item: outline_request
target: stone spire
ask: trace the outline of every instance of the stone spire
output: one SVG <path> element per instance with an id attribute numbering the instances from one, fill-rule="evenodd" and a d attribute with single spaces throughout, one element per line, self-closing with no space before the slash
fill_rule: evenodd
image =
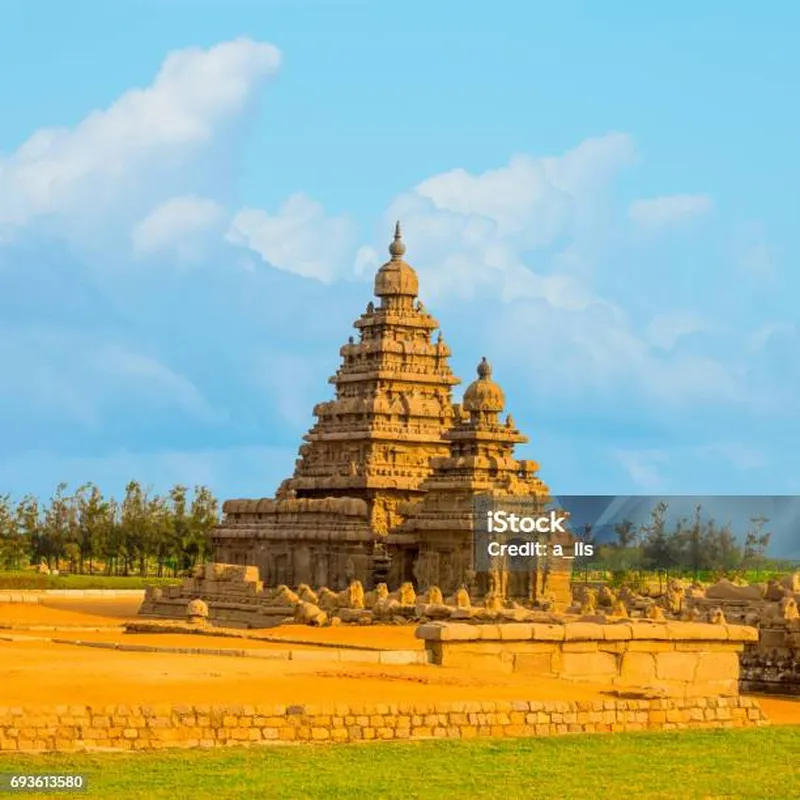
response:
<path id="1" fill-rule="evenodd" d="M 376 276 L 374 292 L 377 297 L 381 298 L 382 307 L 407 310 L 411 308 L 414 299 L 418 295 L 419 283 L 415 270 L 402 259 L 407 250 L 402 238 L 400 223 L 398 220 L 395 227 L 394 238 L 389 248 L 391 259 L 380 268 Z"/>
<path id="2" fill-rule="evenodd" d="M 401 260 L 406 251 L 406 247 L 402 239 L 401 225 L 398 219 L 395 228 L 394 239 L 389 248 L 390 255 L 392 256 L 392 260 Z"/>
<path id="3" fill-rule="evenodd" d="M 484 357 L 477 368 L 478 378 L 466 389 L 462 406 L 455 406 L 456 416 L 453 426 L 443 435 L 450 445 L 448 456 L 434 460 L 434 472 L 424 483 L 425 497 L 410 512 L 397 537 L 408 536 L 419 543 L 419 557 L 415 573 L 421 589 L 435 584 L 448 593 L 470 582 L 475 514 L 475 496 L 539 498 L 543 504 L 549 496 L 549 488 L 537 477 L 538 463 L 515 459 L 514 447 L 529 440 L 516 429 L 510 416 L 503 422 L 497 417 L 505 408 L 504 392 L 492 379 L 491 365 Z"/>
<path id="4" fill-rule="evenodd" d="M 474 381 L 465 391 L 463 405 L 464 410 L 480 419 L 497 420 L 497 415 L 505 409 L 505 397 L 503 391 L 492 379 L 492 368 L 484 355 L 477 368 L 478 380 Z"/>
<path id="5" fill-rule="evenodd" d="M 359 337 L 350 337 L 340 351 L 342 363 L 330 381 L 336 388 L 335 399 L 318 404 L 313 411 L 318 420 L 305 437 L 294 475 L 284 488 L 297 492 L 297 497 L 359 497 L 376 509 L 376 500 L 395 496 L 403 501 L 418 493 L 421 482 L 431 473 L 431 458 L 447 455 L 448 447 L 443 435 L 453 422 L 451 387 L 459 382 L 449 367 L 450 350 L 439 337 L 432 339 L 440 325 L 416 299 L 418 283 L 415 271 L 403 259 L 406 249 L 398 222 L 389 249 L 391 259 L 378 270 L 375 280 L 375 294 L 382 300 L 379 306 L 370 301 L 365 312 L 354 324 Z M 378 509 L 375 529 L 390 528 L 397 520 L 389 508 L 388 518 Z"/>

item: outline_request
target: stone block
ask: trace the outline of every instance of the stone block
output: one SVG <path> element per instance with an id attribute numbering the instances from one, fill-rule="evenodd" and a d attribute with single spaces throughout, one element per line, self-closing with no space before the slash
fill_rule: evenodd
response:
<path id="1" fill-rule="evenodd" d="M 698 653 L 695 675 L 695 681 L 715 681 L 738 680 L 740 667 L 738 655 L 734 652 L 726 653 L 713 653 Z"/>
<path id="2" fill-rule="evenodd" d="M 513 667 L 513 671 L 521 674 L 533 676 L 547 676 L 556 674 L 553 655 L 552 653 L 517 653 L 514 658 Z"/>
<path id="3" fill-rule="evenodd" d="M 670 632 L 670 638 L 687 641 L 723 641 L 729 638 L 728 630 L 726 625 L 715 625 L 710 623 L 688 622 L 673 622 L 668 624 Z"/>
<path id="4" fill-rule="evenodd" d="M 602 626 L 603 632 L 603 638 L 607 641 L 622 641 L 632 639 L 632 628 L 630 623 L 615 623 Z"/>
<path id="5" fill-rule="evenodd" d="M 729 641 L 745 643 L 757 643 L 759 640 L 759 631 L 754 627 L 742 625 L 729 625 L 722 626 L 727 630 L 727 637 Z"/>
<path id="6" fill-rule="evenodd" d="M 697 654 L 676 651 L 672 652 L 655 654 L 656 670 L 656 676 L 661 680 L 689 683 L 694 680 L 698 661 Z"/>
<path id="7" fill-rule="evenodd" d="M 631 623 L 631 638 L 635 640 L 643 640 L 662 641 L 672 638 L 669 632 L 667 623 L 662 623 L 644 620 L 637 620 Z"/>
<path id="8" fill-rule="evenodd" d="M 565 652 L 562 657 L 561 674 L 565 677 L 582 677 L 605 678 L 617 675 L 617 658 L 614 654 L 598 652 L 590 653 L 569 653 Z"/>
<path id="9" fill-rule="evenodd" d="M 604 639 L 603 626 L 597 623 L 579 622 L 571 622 L 564 626 L 564 642 L 579 641 L 599 641 Z"/>
<path id="10" fill-rule="evenodd" d="M 625 652 L 621 658 L 620 677 L 623 683 L 629 685 L 651 685 L 656 679 L 656 669 L 655 658 L 653 654 L 645 652 Z"/>
<path id="11" fill-rule="evenodd" d="M 504 641 L 510 641 L 531 640 L 533 631 L 533 625 L 529 623 L 517 622 L 509 622 L 497 626 L 499 630 L 500 639 Z"/>

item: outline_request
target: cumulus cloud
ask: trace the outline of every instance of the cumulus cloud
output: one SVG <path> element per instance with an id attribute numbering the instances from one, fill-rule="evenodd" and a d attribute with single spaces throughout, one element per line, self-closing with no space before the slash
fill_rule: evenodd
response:
<path id="1" fill-rule="evenodd" d="M 611 134 L 587 140 L 561 156 L 536 157 L 524 155 L 513 157 L 506 166 L 475 175 L 461 169 L 433 176 L 395 199 L 385 215 L 387 229 L 391 220 L 401 219 L 409 242 L 409 258 L 418 266 L 428 296 L 454 295 L 463 299 L 488 290 L 502 295 L 508 301 L 521 297 L 546 298 L 558 305 L 585 307 L 588 302 L 587 290 L 566 273 L 553 274 L 552 266 L 558 261 L 563 266 L 580 260 L 583 243 L 602 214 L 602 202 L 613 178 L 624 168 L 636 162 L 636 148 L 629 135 Z"/>
<path id="2" fill-rule="evenodd" d="M 262 82 L 278 69 L 281 55 L 275 47 L 243 38 L 206 49 L 190 48 L 169 54 L 150 87 L 128 91 L 105 110 L 92 112 L 73 128 L 40 129 L 7 158 L 0 160 L 0 229 L 7 239 L 19 230 L 39 222 L 73 241 L 88 242 L 102 233 L 96 224 L 100 218 L 123 230 L 172 197 L 199 192 L 215 180 L 221 156 L 210 157 L 257 99 Z"/>
<path id="3" fill-rule="evenodd" d="M 683 336 L 708 329 L 708 322 L 687 311 L 660 311 L 642 331 L 621 307 L 594 287 L 590 270 L 583 269 L 603 246 L 601 230 L 609 193 L 620 171 L 637 161 L 636 148 L 629 136 L 611 134 L 585 142 L 560 156 L 516 156 L 505 166 L 476 175 L 459 169 L 431 177 L 396 198 L 385 215 L 386 222 L 401 218 L 406 236 L 409 260 L 419 270 L 424 298 L 440 305 L 472 303 L 469 312 L 486 343 L 534 386 L 538 395 L 585 396 L 617 405 L 620 394 L 658 408 L 699 402 L 735 404 L 758 402 L 745 377 L 710 353 L 668 353 Z M 681 196 L 641 202 L 640 216 L 663 224 L 708 206 L 706 197 Z M 491 313 L 480 314 L 478 299 L 494 302 Z"/>
<path id="4" fill-rule="evenodd" d="M 647 331 L 647 337 L 650 343 L 663 350 L 671 350 L 682 337 L 707 330 L 708 321 L 695 312 L 683 310 L 675 310 L 658 314 L 650 321 Z"/>
<path id="5" fill-rule="evenodd" d="M 156 356 L 122 343 L 109 341 L 103 337 L 86 332 L 37 326 L 0 331 L 0 339 L 14 343 L 7 360 L 8 375 L 3 387 L 3 396 L 28 412 L 36 412 L 45 417 L 54 417 L 90 428 L 100 428 L 108 417 L 127 407 L 140 417 L 158 412 L 178 411 L 200 422 L 217 422 L 221 417 L 189 378 L 169 366 Z"/>
<path id="6" fill-rule="evenodd" d="M 639 450 L 617 450 L 613 454 L 616 460 L 625 468 L 636 487 L 642 491 L 657 491 L 663 488 L 664 478 L 661 471 L 664 466 L 669 464 L 669 455 L 665 452 L 657 449 Z"/>
<path id="7" fill-rule="evenodd" d="M 228 242 L 244 246 L 257 253 L 271 266 L 308 278 L 315 278 L 327 284 L 342 274 L 355 242 L 355 225 L 348 216 L 331 217 L 326 215 L 324 208 L 301 193 L 291 196 L 274 215 L 260 209 L 243 209 L 235 215 L 227 235 Z"/>
<path id="8" fill-rule="evenodd" d="M 192 196 L 172 198 L 161 204 L 134 226 L 131 236 L 134 252 L 139 256 L 175 255 L 182 261 L 195 261 L 201 259 L 209 245 L 216 242 L 222 232 L 225 215 L 223 207 L 213 200 Z"/>
<path id="9" fill-rule="evenodd" d="M 640 227 L 651 230 L 660 230 L 682 224 L 692 219 L 705 215 L 712 209 L 713 203 L 709 196 L 702 194 L 691 195 L 690 194 L 662 196 L 648 199 L 638 199 L 629 205 L 628 214 L 629 218 Z"/>
<path id="10" fill-rule="evenodd" d="M 740 272 L 755 280 L 769 280 L 775 275 L 775 254 L 774 249 L 769 240 L 763 224 L 756 222 L 749 222 L 734 233 L 734 261 Z"/>

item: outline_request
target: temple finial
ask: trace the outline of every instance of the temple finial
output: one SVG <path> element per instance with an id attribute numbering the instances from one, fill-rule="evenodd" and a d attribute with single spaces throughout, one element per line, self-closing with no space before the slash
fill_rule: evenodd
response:
<path id="1" fill-rule="evenodd" d="M 394 239 L 389 247 L 389 251 L 392 257 L 392 260 L 400 260 L 407 250 L 402 240 L 402 235 L 400 223 L 398 220 L 395 227 Z"/>
<path id="2" fill-rule="evenodd" d="M 483 356 L 482 359 L 477 368 L 477 373 L 480 379 L 490 379 L 492 374 L 492 369 L 490 364 L 487 360 L 485 356 Z"/>

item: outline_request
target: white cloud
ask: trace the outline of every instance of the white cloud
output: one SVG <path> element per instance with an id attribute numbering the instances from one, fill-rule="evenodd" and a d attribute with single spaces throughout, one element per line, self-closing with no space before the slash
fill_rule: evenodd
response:
<path id="1" fill-rule="evenodd" d="M 213 200 L 192 196 L 172 198 L 161 204 L 135 226 L 131 235 L 134 253 L 143 256 L 165 253 L 169 254 L 174 253 L 181 261 L 195 261 L 202 258 L 212 240 L 217 238 L 222 231 L 225 212 L 223 208 Z"/>
<path id="2" fill-rule="evenodd" d="M 616 450 L 612 455 L 625 469 L 628 473 L 630 478 L 638 488 L 644 491 L 656 491 L 663 488 L 664 478 L 661 472 L 661 468 L 669 463 L 669 457 L 666 452 L 655 449 L 638 451 L 632 450 Z"/>
<path id="3" fill-rule="evenodd" d="M 642 227 L 651 230 L 659 230 L 678 225 L 695 218 L 705 215 L 712 209 L 713 203 L 709 196 L 702 194 L 692 195 L 691 194 L 662 196 L 648 199 L 638 199 L 629 205 L 628 214 L 633 222 Z"/>
<path id="4" fill-rule="evenodd" d="M 756 222 L 752 222 L 743 226 L 734 236 L 734 256 L 735 262 L 741 272 L 752 278 L 759 280 L 769 279 L 773 277 L 775 272 L 775 252 L 769 241 L 763 225 Z"/>
<path id="5" fill-rule="evenodd" d="M 21 408 L 29 415 L 34 409 L 45 418 L 54 417 L 97 430 L 124 406 L 129 404 L 140 414 L 179 411 L 200 422 L 218 422 L 223 415 L 212 407 L 191 380 L 156 357 L 125 345 L 104 340 L 103 336 L 61 328 L 31 327 L 0 331 L 0 339 L 15 343 L 8 351 L 7 364 L 8 374 L 3 386 L 3 396 L 8 403 L 8 414 L 15 408 Z"/>
<path id="6" fill-rule="evenodd" d="M 651 344 L 663 350 L 671 350 L 682 337 L 704 331 L 708 328 L 708 322 L 699 315 L 690 311 L 676 310 L 656 315 L 651 321 L 647 330 L 647 338 Z"/>
<path id="7" fill-rule="evenodd" d="M 461 169 L 433 176 L 395 199 L 385 215 L 387 230 L 394 219 L 401 219 L 409 246 L 409 260 L 420 272 L 426 298 L 450 297 L 464 300 L 489 291 L 510 301 L 521 297 L 544 298 L 559 306 L 587 307 L 592 293 L 573 276 L 549 268 L 554 264 L 571 271 L 584 260 L 584 243 L 594 235 L 598 220 L 602 218 L 605 195 L 617 172 L 636 161 L 635 143 L 625 134 L 611 134 L 586 141 L 559 157 L 514 156 L 506 166 L 475 175 Z M 546 259 L 545 269 L 532 269 L 530 262 Z"/>
<path id="8" fill-rule="evenodd" d="M 262 82 L 279 68 L 280 54 L 275 47 L 243 38 L 206 49 L 190 48 L 169 54 L 151 86 L 126 92 L 107 109 L 91 113 L 73 128 L 39 129 L 13 155 L 0 161 L 0 230 L 6 234 L 39 221 L 75 241 L 92 242 L 105 231 L 97 226 L 97 219 L 111 219 L 120 224 L 131 224 L 165 200 L 194 191 L 213 178 L 210 171 L 218 167 L 219 158 L 211 158 L 211 152 L 240 121 L 256 99 Z"/>
<path id="9" fill-rule="evenodd" d="M 347 216 L 329 217 L 321 205 L 300 193 L 290 197 L 274 215 L 260 209 L 242 209 L 234 218 L 227 236 L 230 242 L 247 247 L 257 253 L 267 262 L 276 268 L 329 283 L 345 271 L 352 271 L 352 266 L 345 268 L 353 250 L 355 235 L 354 222 Z"/>
<path id="10" fill-rule="evenodd" d="M 738 470 L 747 471 L 764 467 L 768 462 L 764 454 L 761 450 L 748 446 L 739 442 L 727 441 L 722 441 L 696 447 L 695 454 L 700 457 L 712 461 L 722 461 L 727 462 Z"/>

